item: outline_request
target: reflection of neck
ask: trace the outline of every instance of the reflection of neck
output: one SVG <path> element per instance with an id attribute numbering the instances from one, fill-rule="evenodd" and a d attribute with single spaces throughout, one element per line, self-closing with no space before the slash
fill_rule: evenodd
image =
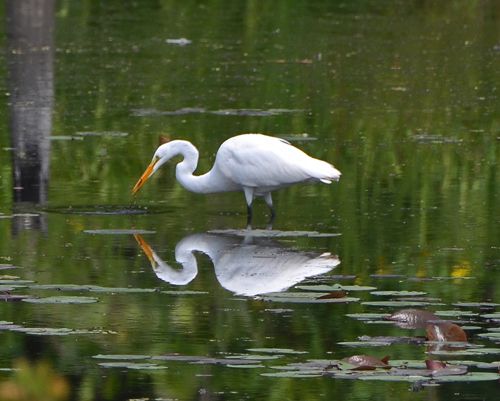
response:
<path id="1" fill-rule="evenodd" d="M 182 270 L 173 268 L 162 260 L 156 254 L 152 255 L 155 262 L 153 269 L 156 275 L 162 280 L 174 285 L 185 285 L 192 281 L 198 273 L 197 262 L 194 252 L 201 252 L 206 254 L 213 260 L 220 247 L 214 246 L 215 242 L 208 241 L 211 237 L 203 234 L 195 234 L 183 238 L 177 245 L 175 249 L 175 256 L 176 262 L 182 266 Z"/>

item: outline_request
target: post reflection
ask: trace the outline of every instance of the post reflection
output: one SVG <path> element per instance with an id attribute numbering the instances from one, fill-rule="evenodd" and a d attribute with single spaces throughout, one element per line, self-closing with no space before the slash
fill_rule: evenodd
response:
<path id="1" fill-rule="evenodd" d="M 183 267 L 179 269 L 173 268 L 159 257 L 142 236 L 135 234 L 135 238 L 149 260 L 155 274 L 160 279 L 174 285 L 186 285 L 194 279 L 198 272 L 196 253 L 202 253 L 208 256 L 212 261 L 217 279 L 222 287 L 238 295 L 252 296 L 266 293 L 283 291 L 309 277 L 320 275 L 329 272 L 340 263 L 338 257 L 327 253 L 317 253 L 288 248 L 276 241 L 268 239 L 248 236 L 243 239 L 235 235 L 199 233 L 187 236 L 177 243 L 175 250 L 175 260 Z"/>
<path id="2" fill-rule="evenodd" d="M 54 0 L 8 0 L 6 4 L 7 34 L 7 55 L 10 121 L 9 125 L 13 154 L 12 158 L 13 168 L 13 196 L 15 207 L 14 214 L 29 211 L 35 205 L 45 204 L 47 199 L 49 172 L 50 138 L 52 127 L 52 116 L 54 93 L 53 85 L 54 75 L 53 67 L 54 59 L 53 33 L 54 27 Z M 13 227 L 14 233 L 26 228 L 46 229 L 43 217 L 27 214 L 15 217 Z"/>

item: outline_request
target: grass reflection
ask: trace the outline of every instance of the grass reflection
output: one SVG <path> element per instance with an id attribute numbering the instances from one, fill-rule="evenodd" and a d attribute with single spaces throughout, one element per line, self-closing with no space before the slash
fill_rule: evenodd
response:
<path id="1" fill-rule="evenodd" d="M 0 399 L 3 401 L 63 401 L 68 399 L 70 394 L 70 384 L 65 378 L 56 372 L 48 361 L 43 361 L 31 362 L 25 359 L 20 359 L 14 363 L 13 367 L 14 371 L 11 378 L 0 382 Z"/>

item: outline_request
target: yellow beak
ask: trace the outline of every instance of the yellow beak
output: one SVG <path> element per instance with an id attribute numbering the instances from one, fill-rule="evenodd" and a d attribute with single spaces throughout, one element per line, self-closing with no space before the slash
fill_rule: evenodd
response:
<path id="1" fill-rule="evenodd" d="M 141 235 L 137 234 L 134 234 L 134 237 L 141 248 L 151 263 L 154 263 L 153 252 L 151 248 L 147 242 L 143 239 Z"/>
<path id="2" fill-rule="evenodd" d="M 153 173 L 153 169 L 158 160 L 156 157 L 148 166 L 133 188 L 131 192 L 135 195 L 139 190 L 145 183 L 152 174 Z"/>

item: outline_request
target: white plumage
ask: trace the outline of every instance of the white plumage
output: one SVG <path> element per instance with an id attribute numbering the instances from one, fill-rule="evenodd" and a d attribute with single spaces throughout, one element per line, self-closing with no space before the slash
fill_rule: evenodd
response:
<path id="1" fill-rule="evenodd" d="M 160 258 L 143 238 L 139 234 L 134 236 L 149 260 L 154 272 L 158 278 L 174 285 L 186 285 L 196 277 L 198 270 L 195 254 L 200 252 L 209 256 L 214 266 L 216 277 L 222 287 L 236 294 L 250 296 L 267 293 L 283 291 L 309 277 L 327 273 L 340 263 L 337 257 L 328 253 L 322 254 L 287 248 L 277 242 L 267 240 L 259 242 L 250 237 L 243 239 L 232 236 L 199 233 L 190 235 L 182 239 L 175 247 L 175 259 L 183 268 L 174 268 Z"/>
<path id="2" fill-rule="evenodd" d="M 153 174 L 166 162 L 176 155 L 183 155 L 183 160 L 177 164 L 176 177 L 182 186 L 193 192 L 200 193 L 208 193 L 234 191 L 244 191 L 250 219 L 252 211 L 251 207 L 255 197 L 263 197 L 274 215 L 271 193 L 272 191 L 298 183 L 309 182 L 318 182 L 329 183 L 339 180 L 341 173 L 330 164 L 324 161 L 311 157 L 285 140 L 260 134 L 243 134 L 228 139 L 221 145 L 217 153 L 215 162 L 211 170 L 205 174 L 198 176 L 193 175 L 198 163 L 199 154 L 197 150 L 190 142 L 182 140 L 174 140 L 158 147 L 149 166 L 133 188 L 134 194 L 140 189 L 149 177 Z"/>

